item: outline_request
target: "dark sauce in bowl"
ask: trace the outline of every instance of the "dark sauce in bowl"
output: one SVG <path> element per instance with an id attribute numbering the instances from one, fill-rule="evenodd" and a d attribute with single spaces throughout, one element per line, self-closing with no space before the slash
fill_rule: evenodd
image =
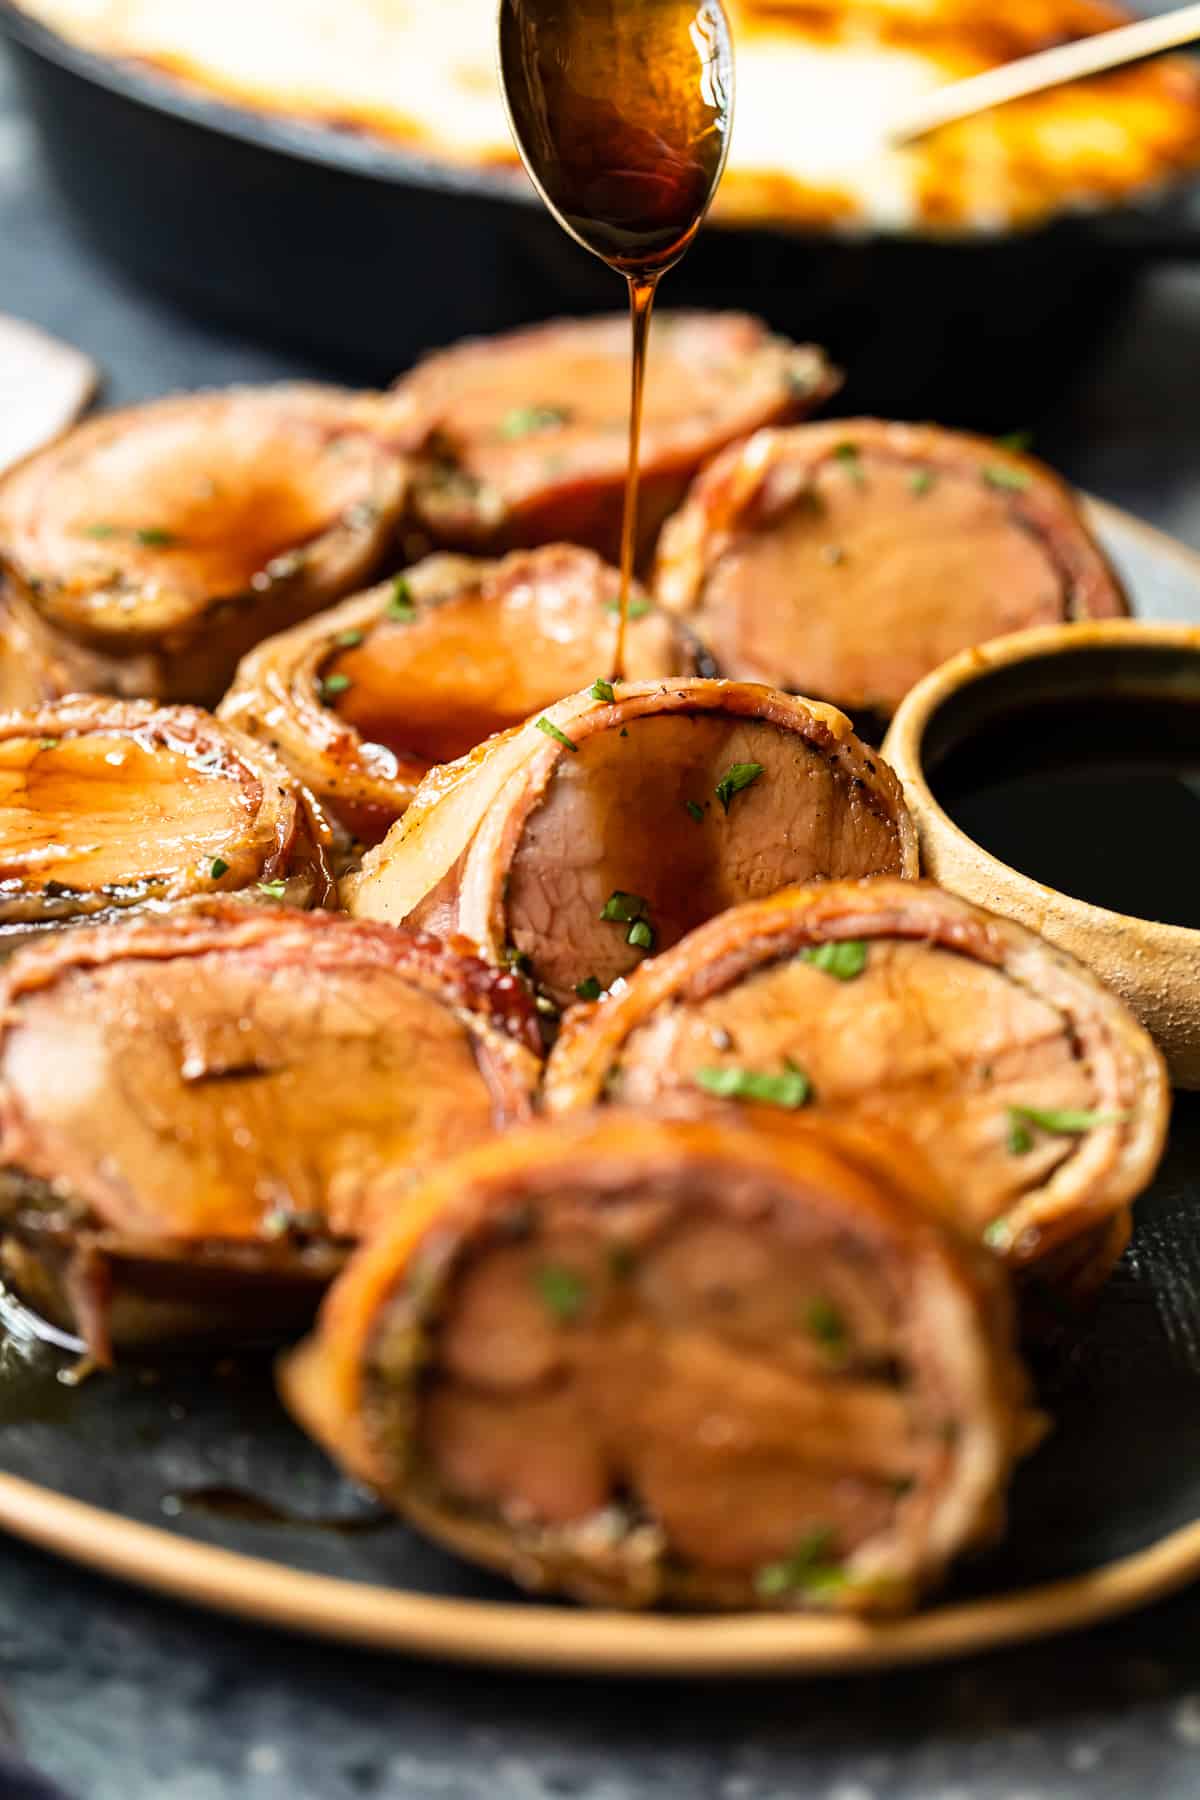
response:
<path id="1" fill-rule="evenodd" d="M 1200 928 L 1200 699 L 1169 692 L 1143 693 L 1114 690 L 1101 696 L 1078 695 L 1007 710 L 983 721 L 950 745 L 929 771 L 929 785 L 940 806 L 969 837 L 996 858 L 1049 887 L 1110 910 L 1171 925 Z"/>

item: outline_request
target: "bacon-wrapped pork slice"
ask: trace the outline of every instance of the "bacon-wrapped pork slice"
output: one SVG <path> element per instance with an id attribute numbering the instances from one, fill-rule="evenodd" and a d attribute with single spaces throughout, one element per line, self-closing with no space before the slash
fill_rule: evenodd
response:
<path id="1" fill-rule="evenodd" d="M 351 836 L 373 844 L 404 811 L 429 767 L 451 760 L 608 670 L 614 652 L 619 576 L 587 550 L 557 544 L 492 562 L 451 555 L 433 556 L 394 579 L 260 645 L 244 660 L 220 713 L 273 744 Z M 629 674 L 639 680 L 696 672 L 699 652 L 684 630 L 637 594 L 626 643 Z"/>
<path id="2" fill-rule="evenodd" d="M 12 949 L 27 937 L 58 926 L 120 915 L 151 903 L 238 892 L 256 899 L 284 899 L 299 907 L 328 905 L 336 898 L 328 858 L 329 830 L 313 800 L 268 748 L 195 708 L 77 696 L 31 712 L 0 715 L 0 950 Z"/>
<path id="3" fill-rule="evenodd" d="M 683 678 L 670 684 L 596 684 L 428 777 L 411 808 L 343 889 L 351 911 L 471 939 L 490 963 L 525 967 L 543 996 L 558 1007 L 627 975 L 655 948 L 666 948 L 716 912 L 798 881 L 853 875 L 916 875 L 916 841 L 896 777 L 836 710 L 751 684 Z"/>
<path id="4" fill-rule="evenodd" d="M 70 692 L 89 690 L 91 683 L 76 679 L 70 659 L 61 654 L 62 641 L 44 627 L 31 607 L 6 589 L 0 580 L 0 712 L 32 709 Z"/>
<path id="5" fill-rule="evenodd" d="M 705 1099 L 764 1116 L 806 1107 L 884 1124 L 901 1133 L 924 1155 L 951 1200 L 956 1225 L 1023 1267 L 1071 1285 L 1101 1277 L 1124 1245 L 1127 1206 L 1150 1181 L 1163 1147 L 1170 1098 L 1164 1065 L 1152 1041 L 1121 1001 L 1075 960 L 1023 928 L 926 883 L 879 881 L 803 887 L 721 915 L 638 972 L 620 992 L 568 1018 L 547 1071 L 546 1104 L 557 1114 L 613 1100 L 659 1107 Z"/>
<path id="6" fill-rule="evenodd" d="M 0 558 L 18 595 L 28 600 L 51 630 L 115 663 L 112 691 L 208 703 L 220 697 L 242 654 L 256 642 L 362 586 L 376 572 L 393 539 L 407 490 L 403 464 L 355 421 L 356 397 L 341 390 L 296 384 L 178 396 L 93 419 L 19 465 L 0 481 Z"/>
<path id="7" fill-rule="evenodd" d="M 206 1333 L 247 1338 L 303 1318 L 352 1240 L 400 1207 L 417 1171 L 528 1116 L 540 1067 L 530 1004 L 519 983 L 431 938 L 331 915 L 213 901 L 127 924 L 68 932 L 12 958 L 0 979 L 0 1191 L 5 1279 L 55 1322 L 77 1328 L 98 1360 L 108 1360 L 112 1344 Z"/>
<path id="8" fill-rule="evenodd" d="M 390 1229 L 358 1253 L 325 1302 L 315 1335 L 283 1364 L 284 1400 L 337 1460 L 438 1540 L 527 1584 L 606 1603 L 898 1611 L 911 1603 L 962 1549 L 998 1528 L 1009 1470 L 1031 1433 L 1003 1283 L 983 1257 L 938 1225 L 898 1167 L 825 1129 L 752 1132 L 728 1121 L 668 1121 L 615 1112 L 516 1133 L 435 1172 Z"/>
<path id="9" fill-rule="evenodd" d="M 626 315 L 578 320 L 559 320 L 494 338 L 469 341 L 422 361 L 381 405 L 378 429 L 414 457 L 412 521 L 434 546 L 493 551 L 563 540 L 587 545 L 613 560 L 619 552 L 628 427 L 629 325 Z M 681 313 L 657 315 L 651 337 L 641 441 L 640 541 L 645 550 L 699 468 L 716 451 L 762 426 L 803 417 L 836 388 L 838 379 L 819 350 L 772 337 L 758 320 L 737 313 Z"/>
<path id="10" fill-rule="evenodd" d="M 70 695 L 92 694 L 136 697 L 154 684 L 148 658 L 119 658 L 72 640 L 46 623 L 28 597 L 0 580 L 0 712 L 28 711 Z"/>
<path id="11" fill-rule="evenodd" d="M 1092 535 L 1070 490 L 1043 464 L 988 440 L 929 426 L 856 419 L 761 433 L 715 460 L 698 478 L 686 502 L 663 530 L 653 582 L 660 601 L 696 626 L 725 674 L 820 696 L 856 714 L 890 715 L 908 689 L 928 671 L 964 648 L 1030 625 L 1121 615 L 1128 610 L 1119 582 Z"/>

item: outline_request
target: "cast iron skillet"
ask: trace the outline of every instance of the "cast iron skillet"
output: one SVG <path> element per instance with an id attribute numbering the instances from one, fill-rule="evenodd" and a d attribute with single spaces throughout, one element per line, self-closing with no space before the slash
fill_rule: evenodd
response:
<path id="1" fill-rule="evenodd" d="M 60 189 L 95 242 L 139 275 L 193 306 L 319 353 L 347 375 L 386 380 L 428 347 L 552 315 L 619 308 L 625 301 L 615 276 L 565 238 L 518 173 L 454 170 L 353 133 L 243 111 L 144 71 L 78 50 L 0 0 L 0 26 Z M 846 240 L 770 229 L 709 228 L 663 285 L 666 304 L 752 308 L 790 336 L 823 342 L 851 373 L 839 407 L 1002 431 L 1033 423 L 1086 359 L 1151 259 L 1200 255 L 1200 206 L 1189 215 L 1178 200 L 1141 209 L 1066 218 L 1036 233 L 958 242 L 878 235 Z"/>

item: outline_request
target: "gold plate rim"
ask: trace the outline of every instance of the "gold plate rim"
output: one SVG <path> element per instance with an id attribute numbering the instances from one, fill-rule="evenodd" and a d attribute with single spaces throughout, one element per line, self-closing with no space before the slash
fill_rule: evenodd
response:
<path id="1" fill-rule="evenodd" d="M 1008 1594 L 932 1607 L 900 1621 L 873 1622 L 818 1614 L 685 1616 L 578 1610 L 542 1604 L 458 1599 L 322 1575 L 188 1538 L 112 1513 L 12 1475 L 0 1475 L 0 1526 L 21 1539 L 97 1572 L 255 1623 L 365 1647 L 514 1669 L 561 1673 L 683 1676 L 847 1673 L 931 1662 L 1087 1627 L 1173 1592 L 1200 1572 L 1200 1520 L 1178 1528 L 1157 1543 L 1084 1574 Z"/>

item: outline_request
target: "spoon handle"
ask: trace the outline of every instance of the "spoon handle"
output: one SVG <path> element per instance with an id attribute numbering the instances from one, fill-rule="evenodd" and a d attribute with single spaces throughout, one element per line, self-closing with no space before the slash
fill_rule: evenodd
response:
<path id="1" fill-rule="evenodd" d="M 889 124 L 886 137 L 893 146 L 909 143 L 936 129 L 1017 98 L 1111 69 L 1200 38 L 1200 4 L 1192 3 L 1164 15 L 1142 20 L 1025 57 L 936 89 L 904 108 Z"/>

